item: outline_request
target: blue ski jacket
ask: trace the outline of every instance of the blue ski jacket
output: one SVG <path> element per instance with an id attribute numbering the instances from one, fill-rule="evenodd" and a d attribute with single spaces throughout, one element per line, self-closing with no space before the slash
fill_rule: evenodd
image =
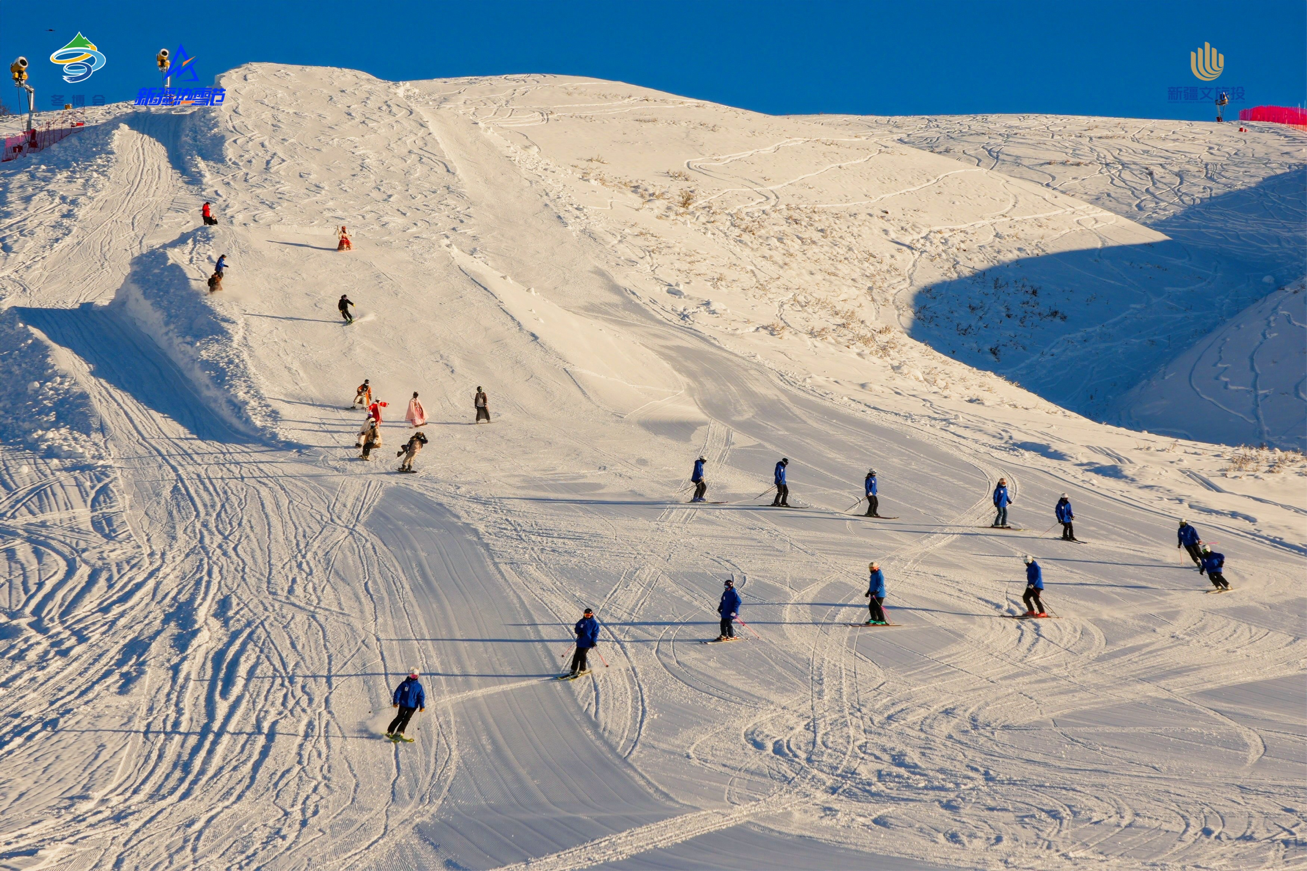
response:
<path id="1" fill-rule="evenodd" d="M 724 617 L 734 617 L 738 615 L 742 601 L 737 591 L 733 588 L 727 588 L 723 594 L 718 609 L 718 613 Z"/>
<path id="2" fill-rule="evenodd" d="M 1200 544 L 1200 539 L 1199 534 L 1195 527 L 1189 524 L 1185 524 L 1178 528 L 1178 544 L 1187 546 Z"/>
<path id="3" fill-rule="evenodd" d="M 1037 562 L 1032 562 L 1026 567 L 1027 583 L 1028 587 L 1033 587 L 1038 590 L 1044 590 L 1044 585 L 1042 579 L 1042 572 Z"/>
<path id="4" fill-rule="evenodd" d="M 1202 566 L 1205 572 L 1209 574 L 1216 573 L 1223 573 L 1224 555 L 1220 553 L 1210 552 L 1203 557 Z"/>
<path id="5" fill-rule="evenodd" d="M 774 481 L 776 485 L 786 485 L 786 466 L 779 462 L 775 465 Z"/>
<path id="6" fill-rule="evenodd" d="M 419 680 L 409 677 L 404 680 L 394 691 L 392 703 L 401 707 L 418 708 L 425 708 L 425 690 Z"/>
<path id="7" fill-rule="evenodd" d="M 870 572 L 869 581 L 869 591 L 870 596 L 884 598 L 886 594 L 885 578 L 882 570 L 877 570 Z"/>
<path id="8" fill-rule="evenodd" d="M 574 631 L 577 637 L 577 647 L 581 649 L 588 649 L 596 647 L 599 633 L 599 625 L 593 616 L 584 617 L 575 624 Z"/>
<path id="9" fill-rule="evenodd" d="M 1072 521 L 1074 517 L 1071 505 L 1069 500 L 1060 500 L 1055 507 L 1055 515 L 1057 520 L 1062 523 L 1068 523 Z"/>
<path id="10" fill-rule="evenodd" d="M 993 502 L 996 507 L 1000 508 L 1004 507 L 1012 502 L 1006 486 L 998 485 L 994 491 L 993 498 Z"/>
<path id="11" fill-rule="evenodd" d="M 877 495 L 877 479 L 873 476 L 868 476 L 864 482 L 865 495 L 869 496 L 873 496 Z"/>
<path id="12" fill-rule="evenodd" d="M 704 473 L 704 461 L 696 460 L 690 481 L 697 483 L 703 479 Z"/>
<path id="13" fill-rule="evenodd" d="M 218 257 L 215 266 L 215 272 L 222 272 L 225 268 L 226 264 L 225 255 Z"/>

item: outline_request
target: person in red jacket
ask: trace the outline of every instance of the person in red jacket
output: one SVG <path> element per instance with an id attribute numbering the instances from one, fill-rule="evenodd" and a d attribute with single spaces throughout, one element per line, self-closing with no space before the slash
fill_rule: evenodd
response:
<path id="1" fill-rule="evenodd" d="M 202 218 L 205 225 L 216 225 L 217 221 L 212 217 L 211 210 L 211 203 L 206 201 L 203 205 L 202 210 Z"/>
<path id="2" fill-rule="evenodd" d="M 381 409 L 389 406 L 387 402 L 376 400 L 368 408 L 369 412 L 372 417 L 378 424 L 382 423 Z"/>

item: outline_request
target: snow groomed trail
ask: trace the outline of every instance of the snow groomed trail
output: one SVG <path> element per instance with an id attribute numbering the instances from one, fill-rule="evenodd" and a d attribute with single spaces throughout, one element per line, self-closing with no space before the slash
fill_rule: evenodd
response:
<path id="1" fill-rule="evenodd" d="M 0 266 L 7 303 L 99 413 L 82 437 L 103 459 L 52 458 L 14 441 L 0 449 L 0 523 L 8 581 L 0 681 L 0 867 L 628 868 L 1275 867 L 1303 860 L 1302 544 L 1277 539 L 1240 513 L 1196 512 L 1196 480 L 1160 472 L 1138 485 L 1130 436 L 1033 406 L 1013 387 L 1003 405 L 955 403 L 879 361 L 736 325 L 722 306 L 685 307 L 694 285 L 660 283 L 670 264 L 753 258 L 671 219 L 663 236 L 617 207 L 640 171 L 768 158 L 755 187 L 790 195 L 838 161 L 788 162 L 812 128 L 609 83 L 536 77 L 392 85 L 347 72 L 256 65 L 230 74 L 227 114 L 134 115 L 104 136 L 104 181 L 72 229 L 34 218 L 24 250 Z M 1234 593 L 1215 597 L 1170 542 L 1181 510 L 1230 557 Z M 389 400 L 384 447 L 366 464 L 349 449 L 362 414 L 343 409 L 364 376 Z M 412 667 L 422 672 L 429 700 L 401 747 L 382 739 L 392 687 Z M 419 390 L 433 421 L 414 476 L 391 475 L 409 392 Z M 603 626 L 591 676 L 556 682 L 574 622 L 588 605 Z M 1027 551 L 1040 559 L 1059 621 L 1011 621 Z M 722 577 L 736 576 L 748 641 L 712 646 Z M 887 571 L 894 630 L 864 629 L 866 565 L 874 557 Z M 905 192 L 949 170 L 945 160 L 897 149 L 885 184 Z M 236 418 L 214 392 L 224 372 L 252 381 L 272 413 Z M 218 253 L 233 264 L 210 320 L 189 303 Z M 1014 484 L 1019 532 L 991 530 L 990 489 L 1001 474 Z M 1071 494 L 1083 546 L 1040 536 L 1062 491 Z M 848 510 L 869 464 L 881 474 L 883 523 Z M 702 453 L 716 505 L 690 506 L 677 491 Z M 767 508 L 771 464 L 789 456 L 793 510 Z M 653 127 L 667 119 L 652 146 L 619 148 L 620 130 Z M 223 224 L 197 234 L 192 205 L 213 198 Z M 472 426 L 471 392 L 488 387 L 494 423 Z M 355 231 L 355 251 L 338 256 L 326 241 L 341 222 Z M 593 185 L 569 167 L 594 156 L 612 177 Z M 342 291 L 365 317 L 345 328 L 333 313 Z M 1051 445 L 1076 438 L 1095 461 L 1072 461 Z M 178 283 L 142 290 L 129 284 L 147 274 Z M 225 355 L 202 357 L 218 329 Z"/>

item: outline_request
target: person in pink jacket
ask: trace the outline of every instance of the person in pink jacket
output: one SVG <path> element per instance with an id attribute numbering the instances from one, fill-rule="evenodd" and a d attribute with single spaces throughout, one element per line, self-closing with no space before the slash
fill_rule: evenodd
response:
<path id="1" fill-rule="evenodd" d="M 428 421 L 425 411 L 419 400 L 417 392 L 414 392 L 412 398 L 409 402 L 405 419 L 410 423 L 412 427 L 420 427 L 425 425 Z"/>

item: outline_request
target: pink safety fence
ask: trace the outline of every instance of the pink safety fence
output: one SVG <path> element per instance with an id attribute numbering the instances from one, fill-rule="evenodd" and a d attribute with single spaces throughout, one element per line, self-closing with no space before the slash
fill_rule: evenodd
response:
<path id="1" fill-rule="evenodd" d="M 34 130 L 4 139 L 4 149 L 0 162 L 12 160 L 24 153 L 38 151 L 62 140 L 83 126 L 82 122 L 77 122 L 70 126 L 48 127 Z"/>
<path id="2" fill-rule="evenodd" d="M 1259 106 L 1248 109 L 1239 110 L 1239 121 L 1248 121 L 1271 122 L 1299 126 L 1307 126 L 1307 111 L 1297 108 L 1273 106 Z"/>

